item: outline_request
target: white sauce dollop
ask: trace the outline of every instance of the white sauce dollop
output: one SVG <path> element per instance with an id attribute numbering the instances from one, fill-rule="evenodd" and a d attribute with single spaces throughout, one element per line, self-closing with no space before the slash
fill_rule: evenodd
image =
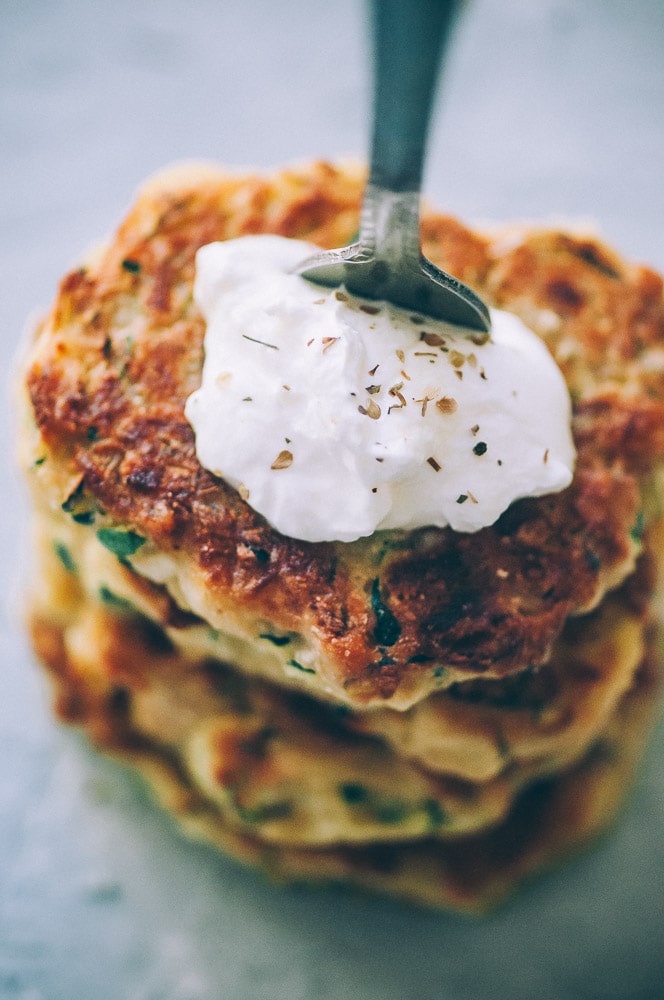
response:
<path id="1" fill-rule="evenodd" d="M 493 523 L 515 499 L 559 491 L 571 482 L 575 454 L 570 429 L 571 405 L 563 377 L 541 340 L 510 313 L 493 311 L 490 338 L 410 313 L 387 304 L 357 299 L 340 290 L 322 288 L 290 272 L 316 248 L 302 242 L 263 234 L 207 245 L 198 252 L 194 295 L 207 323 L 202 384 L 187 400 L 186 415 L 194 429 L 200 464 L 238 489 L 242 497 L 284 535 L 310 541 L 351 541 L 384 528 L 411 529 L 432 524 L 470 533 Z"/>

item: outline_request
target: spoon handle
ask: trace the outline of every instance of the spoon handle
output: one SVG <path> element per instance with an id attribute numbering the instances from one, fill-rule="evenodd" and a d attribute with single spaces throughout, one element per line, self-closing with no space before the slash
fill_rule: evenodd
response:
<path id="1" fill-rule="evenodd" d="M 479 297 L 459 280 L 439 269 L 420 252 L 419 203 L 427 134 L 441 52 L 455 14 L 463 0 L 372 0 L 375 56 L 374 73 L 374 116 L 370 173 L 361 208 L 359 239 L 350 246 L 317 253 L 303 261 L 295 271 L 310 280 L 331 287 L 343 284 L 354 295 L 383 300 L 418 314 L 428 315 L 462 327 L 488 332 L 491 326 L 490 312 Z"/>
<path id="2" fill-rule="evenodd" d="M 426 142 L 441 54 L 460 0 L 372 0 L 374 52 L 374 108 L 370 183 L 394 192 L 420 191 Z"/>
<path id="3" fill-rule="evenodd" d="M 370 174 L 363 201 L 360 224 L 360 252 L 393 266 L 406 259 L 419 262 L 419 197 L 427 137 L 441 54 L 460 0 L 372 0 L 374 52 L 374 110 Z"/>

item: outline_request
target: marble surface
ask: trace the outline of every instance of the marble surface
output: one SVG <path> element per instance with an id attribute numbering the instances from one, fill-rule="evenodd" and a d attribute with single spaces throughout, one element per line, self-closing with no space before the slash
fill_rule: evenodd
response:
<path id="1" fill-rule="evenodd" d="M 364 9 L 359 0 L 271 0 L 116 0 L 111 4 L 78 0 L 3 0 L 0 7 L 0 322 L 6 388 L 0 432 L 4 504 L 0 527 L 2 589 L 0 731 L 0 999 L 5 1000 L 372 1000 L 509 998 L 513 1000 L 651 1000 L 664 991 L 664 730 L 658 727 L 633 796 L 614 832 L 568 868 L 535 882 L 502 911 L 480 923 L 343 892 L 276 890 L 204 847 L 185 842 L 125 770 L 94 755 L 79 737 L 51 722 L 46 693 L 22 633 L 19 580 L 25 564 L 26 500 L 13 466 L 11 370 L 26 318 L 51 300 L 58 278 L 88 245 L 116 224 L 142 177 L 171 160 L 204 157 L 235 165 L 269 166 L 316 156 L 365 155 L 369 94 Z M 458 29 L 437 108 L 426 187 L 436 205 L 471 219 L 589 217 L 624 254 L 664 269 L 662 166 L 664 162 L 664 6 L 656 0 L 473 0 Z"/>

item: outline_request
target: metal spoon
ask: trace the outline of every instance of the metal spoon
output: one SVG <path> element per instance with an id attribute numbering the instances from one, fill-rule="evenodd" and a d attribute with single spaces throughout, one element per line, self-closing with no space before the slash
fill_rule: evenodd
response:
<path id="1" fill-rule="evenodd" d="M 384 299 L 396 305 L 472 329 L 486 331 L 490 329 L 489 311 L 480 298 L 461 282 L 436 267 L 420 253 L 419 200 L 427 134 L 440 57 L 459 0 L 372 0 L 374 39 L 374 117 L 370 175 L 363 199 L 358 242 L 340 249 L 322 252 L 303 261 L 296 272 L 313 282 L 328 286 L 344 285 L 352 294 L 373 299 Z"/>

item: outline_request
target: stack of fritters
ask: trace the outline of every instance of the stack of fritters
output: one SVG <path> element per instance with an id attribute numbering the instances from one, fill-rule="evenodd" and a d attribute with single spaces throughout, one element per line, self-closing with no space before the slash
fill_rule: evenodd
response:
<path id="1" fill-rule="evenodd" d="M 545 340 L 570 385 L 578 459 L 573 484 L 560 494 L 518 501 L 492 526 L 470 535 L 438 529 L 381 532 L 354 543 L 309 544 L 279 535 L 228 486 L 201 467 L 182 407 L 202 376 L 204 324 L 192 300 L 195 251 L 205 243 L 252 233 L 275 233 L 334 247 L 349 242 L 356 228 L 363 175 L 353 168 L 318 164 L 265 177 L 229 175 L 208 167 L 171 170 L 147 185 L 112 241 L 62 282 L 54 308 L 37 332 L 25 370 L 24 462 L 34 498 L 38 560 L 30 599 L 34 646 L 55 679 L 59 714 L 143 770 L 186 828 L 282 879 L 345 880 L 437 905 L 478 911 L 526 876 L 582 843 L 611 819 L 633 771 L 653 712 L 658 673 L 654 596 L 661 539 L 664 456 L 664 308 L 661 278 L 645 267 L 627 265 L 594 238 L 541 229 L 479 234 L 444 216 L 424 215 L 423 252 L 496 305 L 516 313 Z"/>

